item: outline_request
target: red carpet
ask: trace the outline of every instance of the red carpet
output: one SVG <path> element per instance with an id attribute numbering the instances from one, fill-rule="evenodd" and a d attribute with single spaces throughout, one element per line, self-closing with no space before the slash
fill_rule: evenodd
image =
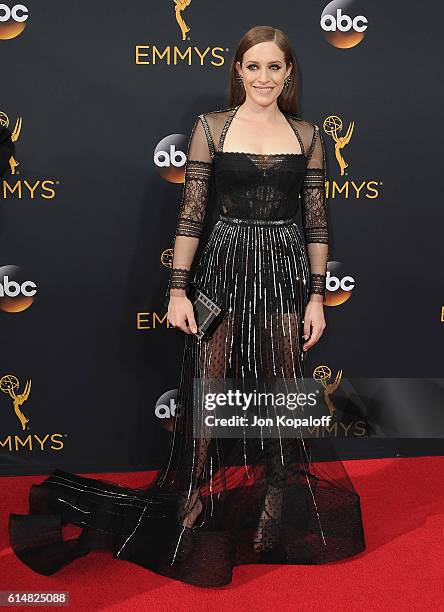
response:
<path id="1" fill-rule="evenodd" d="M 31 591 L 60 590 L 69 591 L 72 611 L 100 610 L 119 611 L 210 611 L 243 609 L 254 611 L 292 612 L 301 610 L 315 612 L 339 609 L 346 611 L 370 610 L 443 611 L 442 576 L 444 564 L 444 457 L 423 457 L 419 458 L 385 459 L 344 462 L 360 497 L 368 550 L 356 557 L 322 566 L 296 566 L 246 565 L 235 568 L 233 581 L 230 585 L 216 589 L 203 589 L 167 579 L 130 563 L 112 558 L 110 553 L 95 552 L 75 561 L 51 577 L 40 576 L 31 571 L 16 558 L 8 545 L 7 524 L 9 512 L 27 513 L 27 492 L 31 484 L 41 482 L 46 476 L 20 477 L 2 477 L 0 555 L 0 590 Z M 101 477 L 131 486 L 141 486 L 148 482 L 147 472 L 131 474 L 84 474 L 97 478 Z M 49 610 L 54 608 L 40 606 L 32 609 Z"/>

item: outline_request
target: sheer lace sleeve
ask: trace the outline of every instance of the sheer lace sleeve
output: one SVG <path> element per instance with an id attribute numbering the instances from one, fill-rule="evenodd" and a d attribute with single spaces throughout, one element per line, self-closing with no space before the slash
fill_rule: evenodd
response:
<path id="1" fill-rule="evenodd" d="M 183 189 L 174 240 L 173 260 L 166 295 L 166 307 L 171 296 L 181 296 L 186 295 L 185 291 L 189 279 L 189 275 L 194 256 L 198 246 L 209 196 L 210 184 L 213 168 L 213 163 L 202 119 L 197 117 L 191 133 L 188 147 Z"/>
<path id="2" fill-rule="evenodd" d="M 322 302 L 326 299 L 326 276 L 328 256 L 328 226 L 326 204 L 325 183 L 326 179 L 325 148 L 319 127 L 315 125 L 311 147 L 308 156 L 308 162 L 302 190 L 302 210 L 303 224 L 310 266 L 310 300 Z"/>

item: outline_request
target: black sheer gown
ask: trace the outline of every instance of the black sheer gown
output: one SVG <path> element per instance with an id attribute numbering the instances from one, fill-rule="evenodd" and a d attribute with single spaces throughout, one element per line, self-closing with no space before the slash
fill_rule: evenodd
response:
<path id="1" fill-rule="evenodd" d="M 220 438 L 212 434 L 193 435 L 193 379 L 299 378 L 305 376 L 303 341 L 303 316 L 308 299 L 324 301 L 328 243 L 328 229 L 325 194 L 325 151 L 318 125 L 284 113 L 295 135 L 300 153 L 258 154 L 223 150 L 225 135 L 239 106 L 198 115 L 189 142 L 184 186 L 175 238 L 174 258 L 167 294 L 184 292 L 190 278 L 227 311 L 211 338 L 201 341 L 192 334 L 184 334 L 184 350 L 178 389 L 178 408 L 167 464 L 150 486 L 133 489 L 104 480 L 90 479 L 57 469 L 39 485 L 30 487 L 30 515 L 10 514 L 10 542 L 17 556 L 35 571 L 47 575 L 92 550 L 110 550 L 115 558 L 127 560 L 166 576 L 199 586 L 220 586 L 231 582 L 233 566 L 250 563 L 319 564 L 355 555 L 365 549 L 359 498 L 340 460 L 313 462 L 309 438 Z M 219 215 L 192 273 L 192 263 L 201 235 L 211 187 L 215 189 Z M 80 537 L 65 542 L 60 526 L 70 523 L 83 527 Z M 295 220 L 301 205 L 304 237 Z"/>

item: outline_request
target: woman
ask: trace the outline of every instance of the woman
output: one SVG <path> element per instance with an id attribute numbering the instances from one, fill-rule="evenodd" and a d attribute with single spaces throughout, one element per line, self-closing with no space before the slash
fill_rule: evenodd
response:
<path id="1" fill-rule="evenodd" d="M 171 451 L 167 465 L 149 487 L 134 489 L 57 470 L 30 493 L 31 516 L 10 515 L 10 535 L 13 548 L 23 561 L 40 573 L 50 574 L 76 557 L 98 548 L 111 549 L 114 557 L 131 561 L 164 575 L 199 586 L 219 586 L 231 582 L 233 566 L 248 563 L 316 564 L 351 556 L 365 549 L 359 499 L 340 461 L 313 463 L 308 440 L 301 437 L 226 437 L 193 428 L 200 419 L 193 380 L 267 381 L 294 380 L 304 377 L 304 355 L 320 338 L 325 327 L 323 308 L 328 250 L 328 227 L 325 202 L 325 154 L 319 127 L 297 117 L 294 52 L 283 32 L 271 27 L 254 27 L 243 36 L 232 62 L 229 108 L 198 115 L 189 142 L 182 199 L 175 237 L 173 262 L 167 294 L 169 322 L 186 333 Z M 193 306 L 186 293 L 190 279 L 224 310 L 224 316 L 208 339 L 198 338 Z M 191 267 L 201 235 L 211 188 L 215 189 L 220 214 L 191 277 Z M 60 536 L 60 520 L 85 527 L 79 539 L 66 542 Z M 305 243 L 295 222 L 301 194 Z"/>

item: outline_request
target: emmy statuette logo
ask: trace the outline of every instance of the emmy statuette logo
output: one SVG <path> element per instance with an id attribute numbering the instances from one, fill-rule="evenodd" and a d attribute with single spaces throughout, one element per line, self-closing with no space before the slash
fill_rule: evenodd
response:
<path id="1" fill-rule="evenodd" d="M 20 116 L 16 121 L 15 126 L 11 134 L 11 140 L 15 143 L 18 139 L 20 135 L 22 127 L 22 119 Z M 9 118 L 6 113 L 0 111 L 0 126 L 4 127 L 9 128 L 10 122 Z M 19 163 L 12 155 L 9 160 L 9 164 L 12 176 L 15 174 L 15 170 Z"/>
<path id="2" fill-rule="evenodd" d="M 173 253 L 174 253 L 173 248 L 167 248 L 162 252 L 161 257 L 161 264 L 165 267 L 169 269 L 172 269 Z"/>
<path id="3" fill-rule="evenodd" d="M 3 401 L 1 397 L 7 396 L 9 405 L 12 404 L 14 415 L 20 424 L 21 428 L 20 433 L 15 432 L 9 433 L 5 432 L 3 425 L 0 440 L 0 449 L 13 453 L 55 451 L 57 452 L 64 449 L 64 439 L 68 435 L 61 433 L 36 433 L 30 431 L 30 420 L 23 411 L 23 406 L 29 398 L 31 390 L 31 380 L 27 380 L 21 393 L 19 393 L 20 383 L 18 378 L 11 374 L 5 374 L 0 377 L 0 403 Z M 9 422 L 9 416 L 5 419 Z"/>
<path id="4" fill-rule="evenodd" d="M 354 130 L 354 122 L 352 121 L 348 126 L 346 132 L 343 136 L 339 135 L 343 128 L 343 123 L 340 117 L 334 115 L 330 115 L 324 120 L 323 127 L 324 131 L 332 138 L 334 142 L 335 156 L 340 169 L 340 175 L 344 176 L 344 170 L 348 167 L 348 163 L 344 159 L 341 152 L 344 147 L 349 144 Z"/>
<path id="5" fill-rule="evenodd" d="M 338 388 L 342 378 L 342 370 L 339 370 L 333 382 L 329 382 L 332 376 L 332 371 L 327 365 L 318 365 L 313 372 L 313 379 L 320 383 L 324 390 L 324 399 L 329 411 L 331 417 L 336 409 L 331 399 L 331 396 Z"/>
<path id="6" fill-rule="evenodd" d="M 313 371 L 313 379 L 322 386 L 324 392 L 323 396 L 325 404 L 328 408 L 332 421 L 330 425 L 316 430 L 317 437 L 332 436 L 336 438 L 365 437 L 369 436 L 369 426 L 366 418 L 356 418 L 354 412 L 349 413 L 350 408 L 353 404 L 353 400 L 350 396 L 345 398 L 341 395 L 336 398 L 336 407 L 333 402 L 332 397 L 339 388 L 342 382 L 342 388 L 343 394 L 349 384 L 348 380 L 343 378 L 343 369 L 339 370 L 333 380 L 332 375 L 332 371 L 330 367 L 325 365 L 318 365 Z"/>
<path id="7" fill-rule="evenodd" d="M 346 122 L 340 116 L 331 114 L 325 118 L 322 125 L 324 133 L 330 137 L 334 145 L 334 153 L 339 169 L 339 174 L 341 179 L 330 178 L 326 183 L 326 194 L 330 201 L 338 197 L 348 200 L 352 198 L 356 200 L 364 201 L 377 199 L 380 194 L 380 190 L 384 183 L 383 180 L 356 176 L 349 176 L 349 164 L 348 160 L 344 159 L 344 151 L 348 146 L 356 134 L 355 121 Z"/>
<path id="8" fill-rule="evenodd" d="M 15 393 L 19 388 L 19 380 L 14 376 L 10 374 L 6 374 L 0 380 L 0 391 L 10 396 L 12 400 L 14 412 L 20 422 L 23 431 L 27 429 L 26 425 L 29 421 L 20 408 L 28 398 L 31 390 L 31 382 L 29 379 L 26 383 L 23 393 Z"/>
<path id="9" fill-rule="evenodd" d="M 191 0 L 174 0 L 175 6 L 175 17 L 181 31 L 182 35 L 182 40 L 184 41 L 188 38 L 187 34 L 190 30 L 190 29 L 185 22 L 182 16 L 182 12 L 191 4 Z"/>
<path id="10" fill-rule="evenodd" d="M 59 180 L 44 178 L 27 178 L 27 171 L 32 170 L 32 162 L 26 169 L 27 161 L 25 158 L 25 169 L 21 166 L 21 170 L 16 170 L 20 163 L 12 154 L 9 160 L 10 175 L 0 181 L 0 199 L 7 200 L 11 200 L 16 199 L 21 200 L 27 198 L 34 200 L 38 199 L 47 200 L 53 200 L 56 196 L 56 188 L 59 184 Z M 14 127 L 11 132 L 11 139 L 15 144 L 22 135 L 23 118 L 20 116 L 16 119 Z M 8 115 L 5 111 L 0 111 L 0 126 L 10 129 L 10 120 Z"/>
<path id="11" fill-rule="evenodd" d="M 135 52 L 134 58 L 136 65 L 154 65 L 162 63 L 168 66 L 176 66 L 185 64 L 190 66 L 197 64 L 203 67 L 209 64 L 213 67 L 222 67 L 225 63 L 225 54 L 230 50 L 225 47 L 207 45 L 201 48 L 195 45 L 187 44 L 191 40 L 189 35 L 190 29 L 189 25 L 185 22 L 184 15 L 191 4 L 192 0 L 173 0 L 175 21 L 174 29 L 177 36 L 177 24 L 181 35 L 180 40 L 186 45 L 172 44 L 167 44 L 163 46 L 155 43 L 151 44 L 136 44 L 134 48 Z"/>

